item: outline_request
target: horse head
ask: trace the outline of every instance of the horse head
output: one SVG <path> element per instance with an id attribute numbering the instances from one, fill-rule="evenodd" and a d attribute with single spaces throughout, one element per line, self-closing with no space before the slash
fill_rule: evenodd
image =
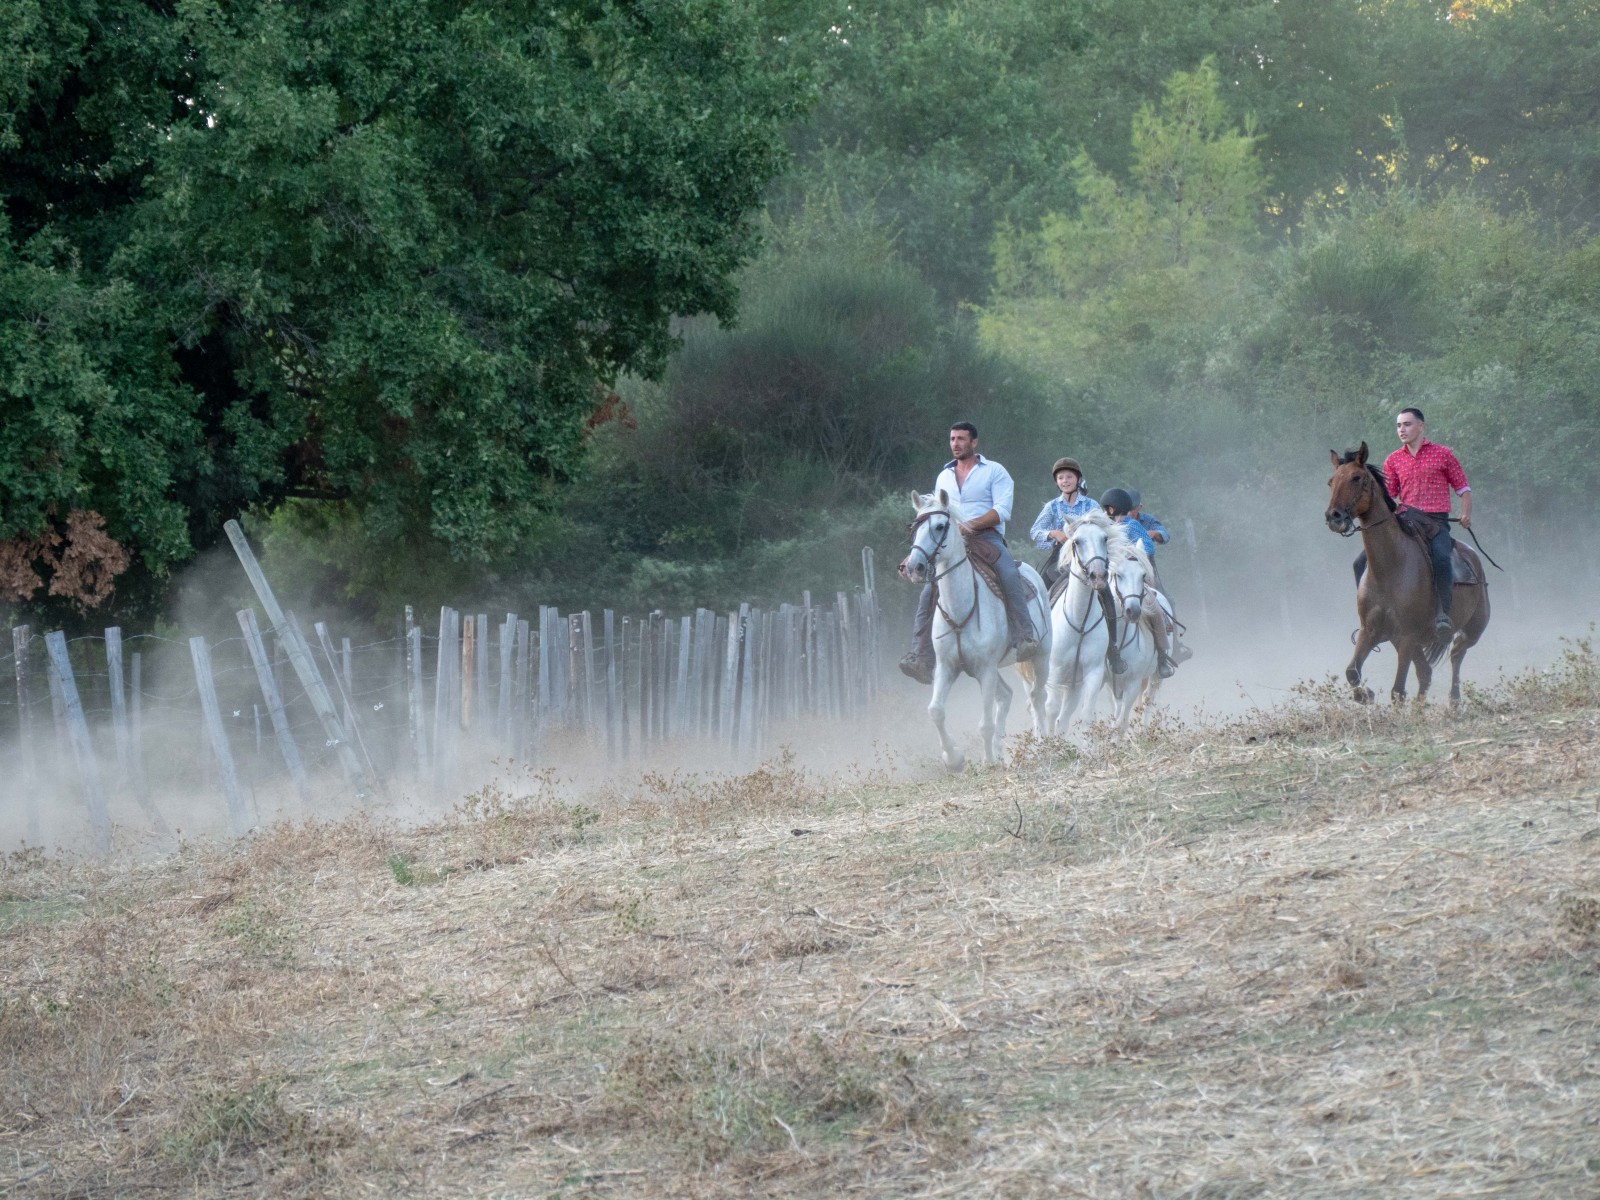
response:
<path id="1" fill-rule="evenodd" d="M 1330 501 L 1325 513 L 1325 523 L 1331 531 L 1348 537 L 1354 531 L 1357 523 L 1373 514 L 1375 506 L 1394 507 L 1376 467 L 1369 462 L 1367 445 L 1363 441 L 1357 450 L 1347 451 L 1343 454 L 1329 450 L 1335 474 L 1329 479 Z"/>
<path id="2" fill-rule="evenodd" d="M 914 518 L 910 525 L 911 550 L 898 566 L 900 576 L 914 583 L 926 583 L 932 576 L 934 563 L 950 542 L 952 533 L 959 519 L 945 491 L 941 490 L 936 494 L 923 495 L 912 492 Z"/>
<path id="3" fill-rule="evenodd" d="M 1153 573 L 1153 568 L 1144 550 L 1118 531 L 1109 542 L 1110 556 L 1110 582 L 1124 618 L 1131 625 L 1140 621 L 1144 599 Z"/>
<path id="4" fill-rule="evenodd" d="M 1107 582 L 1109 566 L 1107 539 L 1111 521 L 1097 510 L 1083 515 L 1067 526 L 1067 541 L 1063 548 L 1063 565 L 1090 585 L 1095 590 L 1103 590 Z"/>

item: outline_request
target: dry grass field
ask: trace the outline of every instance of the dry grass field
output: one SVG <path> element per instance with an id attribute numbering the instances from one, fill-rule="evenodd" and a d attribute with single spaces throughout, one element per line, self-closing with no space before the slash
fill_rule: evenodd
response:
<path id="1" fill-rule="evenodd" d="M 867 774 L 818 779 L 781 760 L 742 778 L 644 776 L 628 793 L 568 794 L 543 779 L 469 798 L 448 821 L 406 830 L 376 820 L 273 828 L 238 844 L 189 848 L 157 863 L 114 866 L 14 854 L 0 873 L 0 1194 L 67 1198 L 153 1195 L 639 1197 L 1334 1197 L 1600 1197 L 1600 664 L 1579 644 L 1558 667 L 1473 693 L 1464 715 L 1357 707 L 1314 687 L 1273 713 L 1179 728 L 1082 760 L 1063 745 L 1024 743 L 1007 770 L 893 785 Z"/>

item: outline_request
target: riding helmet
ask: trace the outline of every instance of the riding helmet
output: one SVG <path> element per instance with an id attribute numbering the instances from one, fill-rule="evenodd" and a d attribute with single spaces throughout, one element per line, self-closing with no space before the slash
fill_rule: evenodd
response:
<path id="1" fill-rule="evenodd" d="M 1130 492 L 1122 488 L 1114 487 L 1106 491 L 1101 497 L 1099 502 L 1102 508 L 1112 512 L 1117 515 L 1124 515 L 1131 511 L 1134 505 Z"/>
<path id="2" fill-rule="evenodd" d="M 1141 494 L 1137 488 L 1127 488 L 1126 490 L 1129 496 L 1130 502 L 1130 510 L 1138 508 L 1141 502 Z"/>
<path id="3" fill-rule="evenodd" d="M 1051 468 L 1051 478 L 1063 470 L 1071 470 L 1079 476 L 1081 482 L 1084 477 L 1084 471 L 1076 459 L 1069 457 L 1064 457 L 1057 460 Z"/>

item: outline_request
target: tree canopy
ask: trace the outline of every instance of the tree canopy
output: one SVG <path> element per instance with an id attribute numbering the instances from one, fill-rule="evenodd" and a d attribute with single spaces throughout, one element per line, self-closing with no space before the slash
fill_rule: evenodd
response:
<path id="1" fill-rule="evenodd" d="M 757 24 L 742 0 L 611 0 L 443 5 L 417 0 L 238 1 L 10 0 L 0 74 L 0 404 L 8 436 L 0 447 L 0 538 L 9 539 L 12 597 L 45 582 L 61 561 L 46 546 L 73 513 L 99 513 L 108 535 L 154 577 L 207 541 L 242 507 L 299 495 L 355 504 L 375 541 L 430 537 L 469 559 L 504 551 L 550 507 L 553 485 L 576 470 L 586 422 L 620 372 L 658 373 L 671 351 L 673 313 L 735 314 L 734 270 L 756 250 L 754 212 L 785 156 L 780 132 L 804 96 L 798 77 L 761 57 Z"/>

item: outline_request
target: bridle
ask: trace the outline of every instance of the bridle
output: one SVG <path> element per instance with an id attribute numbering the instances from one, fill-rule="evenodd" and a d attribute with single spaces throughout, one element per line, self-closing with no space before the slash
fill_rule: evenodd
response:
<path id="1" fill-rule="evenodd" d="M 932 508 L 917 515 L 907 528 L 913 540 L 912 551 L 922 553 L 930 569 L 934 567 L 955 523 L 950 517 L 948 509 Z M 946 622 L 957 641 L 957 656 L 960 657 L 960 633 L 974 616 L 980 613 L 977 571 L 972 572 L 973 597 L 968 612 L 958 621 L 945 609 L 943 590 L 935 586 L 968 560 L 969 554 L 965 553 L 942 571 L 930 575 L 929 584 L 935 585 L 934 598 L 935 606 Z M 915 543 L 917 528 L 935 516 L 946 516 L 946 525 L 935 543 L 931 554 Z M 981 629 L 981 615 L 978 623 Z"/>
<path id="2" fill-rule="evenodd" d="M 1395 517 L 1395 512 L 1384 505 L 1384 517 L 1372 521 L 1368 516 L 1373 506 L 1373 492 L 1377 485 L 1372 473 L 1364 466 L 1360 466 L 1358 477 L 1360 482 L 1359 495 L 1367 501 L 1367 513 L 1356 513 L 1352 506 L 1351 515 L 1355 520 L 1347 531 L 1336 531 L 1341 537 L 1348 538 L 1354 536 L 1366 529 L 1375 527 Z"/>
<path id="3" fill-rule="evenodd" d="M 912 539 L 911 553 L 922 553 L 931 569 L 934 565 L 940 552 L 943 548 L 955 523 L 949 519 L 950 514 L 947 509 L 930 509 L 920 514 L 907 526 L 907 531 Z M 947 518 L 946 525 L 935 543 L 931 554 L 915 543 L 917 528 L 935 516 L 943 516 Z M 964 553 L 961 558 L 941 572 L 932 576 L 929 582 L 936 583 L 968 559 Z"/>

